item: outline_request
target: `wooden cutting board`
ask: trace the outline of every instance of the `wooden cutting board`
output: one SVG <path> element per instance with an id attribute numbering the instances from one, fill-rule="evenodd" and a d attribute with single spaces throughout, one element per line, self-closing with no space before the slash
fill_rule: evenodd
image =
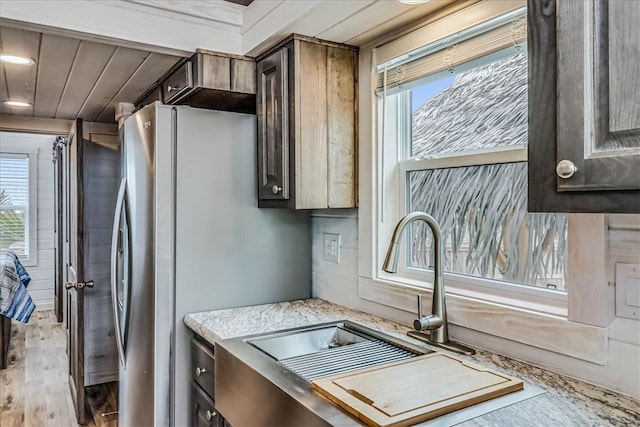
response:
<path id="1" fill-rule="evenodd" d="M 451 356 L 439 353 L 433 353 L 407 360 L 313 381 L 313 388 L 330 400 L 371 426 L 406 426 L 437 417 L 462 408 L 494 398 L 523 388 L 523 381 Z"/>

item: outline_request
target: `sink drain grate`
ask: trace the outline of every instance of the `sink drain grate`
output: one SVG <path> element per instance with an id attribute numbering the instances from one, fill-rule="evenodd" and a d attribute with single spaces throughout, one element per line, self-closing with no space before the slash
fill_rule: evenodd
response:
<path id="1" fill-rule="evenodd" d="M 310 382 L 316 379 L 348 372 L 388 363 L 416 357 L 417 354 L 380 340 L 372 339 L 371 341 L 356 343 L 335 348 L 331 348 L 315 353 L 283 359 L 278 362 L 292 371 Z"/>

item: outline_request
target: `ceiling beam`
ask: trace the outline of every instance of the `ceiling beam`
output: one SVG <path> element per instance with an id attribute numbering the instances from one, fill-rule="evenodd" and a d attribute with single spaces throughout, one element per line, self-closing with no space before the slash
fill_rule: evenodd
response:
<path id="1" fill-rule="evenodd" d="M 29 133 L 57 135 L 67 135 L 74 121 L 72 120 L 30 117 L 31 116 L 17 116 L 5 114 L 0 114 L 0 131 L 7 132 Z M 92 135 L 118 135 L 117 124 L 111 123 L 83 122 L 84 137 L 88 138 Z"/>
<path id="2" fill-rule="evenodd" d="M 0 114 L 0 131 L 27 133 L 49 134 L 56 135 L 67 135 L 73 122 L 72 120 L 41 118 L 26 116 L 20 116 L 4 114 Z"/>
<path id="3" fill-rule="evenodd" d="M 70 31 L 86 40 L 93 36 L 92 41 L 108 42 L 124 46 L 128 43 L 134 43 L 136 48 L 147 46 L 149 51 L 172 54 L 190 52 L 200 48 L 236 54 L 241 53 L 241 38 L 239 26 L 188 15 L 179 15 L 147 5 L 116 0 L 104 2 L 82 0 L 64 1 L 31 0 L 33 1 L 2 1 L 2 25 L 18 25 L 25 30 L 30 23 L 41 26 L 38 31 L 44 32 L 43 27 L 54 34 L 71 36 Z M 170 50 L 171 52 L 155 50 L 151 47 Z"/>

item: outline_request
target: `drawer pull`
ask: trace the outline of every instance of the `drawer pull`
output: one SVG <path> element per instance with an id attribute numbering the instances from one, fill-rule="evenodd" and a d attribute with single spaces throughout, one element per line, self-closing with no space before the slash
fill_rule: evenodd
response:
<path id="1" fill-rule="evenodd" d="M 196 376 L 200 376 L 206 372 L 207 372 L 205 368 L 196 367 L 195 370 Z"/>
<path id="2" fill-rule="evenodd" d="M 209 410 L 207 410 L 205 414 L 206 420 L 209 421 L 215 416 L 218 414 L 214 411 L 212 412 Z"/>
<path id="3" fill-rule="evenodd" d="M 168 84 L 167 90 L 169 93 L 174 92 L 178 92 L 186 88 L 188 86 L 177 87 L 169 85 Z"/>

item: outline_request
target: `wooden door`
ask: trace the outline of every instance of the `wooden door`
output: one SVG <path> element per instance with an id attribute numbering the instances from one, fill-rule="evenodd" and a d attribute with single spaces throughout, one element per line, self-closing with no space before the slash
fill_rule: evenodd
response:
<path id="1" fill-rule="evenodd" d="M 289 107 L 288 84 L 288 49 L 286 46 L 257 62 L 257 118 L 258 140 L 258 191 L 260 200 L 288 200 L 290 196 L 289 169 L 289 119 L 288 115 Z"/>
<path id="2" fill-rule="evenodd" d="M 69 368 L 69 386 L 79 424 L 85 422 L 85 387 L 117 380 L 118 376 L 117 353 L 110 287 L 110 262 L 109 251 L 118 180 L 120 174 L 117 131 L 95 134 L 90 131 L 87 140 L 83 136 L 83 122 L 77 118 L 69 135 L 67 144 L 62 153 L 63 160 L 60 165 L 65 165 L 62 182 L 62 203 L 63 257 L 65 261 L 65 279 L 67 342 L 67 349 Z"/>
<path id="3" fill-rule="evenodd" d="M 68 238 L 67 281 L 65 285 L 67 292 L 68 333 L 69 385 L 78 423 L 84 424 L 85 420 L 84 365 L 84 288 L 77 285 L 85 282 L 84 271 L 84 255 L 83 186 L 83 132 L 81 119 L 76 119 L 69 134 L 68 147 L 69 162 L 68 175 Z"/>

